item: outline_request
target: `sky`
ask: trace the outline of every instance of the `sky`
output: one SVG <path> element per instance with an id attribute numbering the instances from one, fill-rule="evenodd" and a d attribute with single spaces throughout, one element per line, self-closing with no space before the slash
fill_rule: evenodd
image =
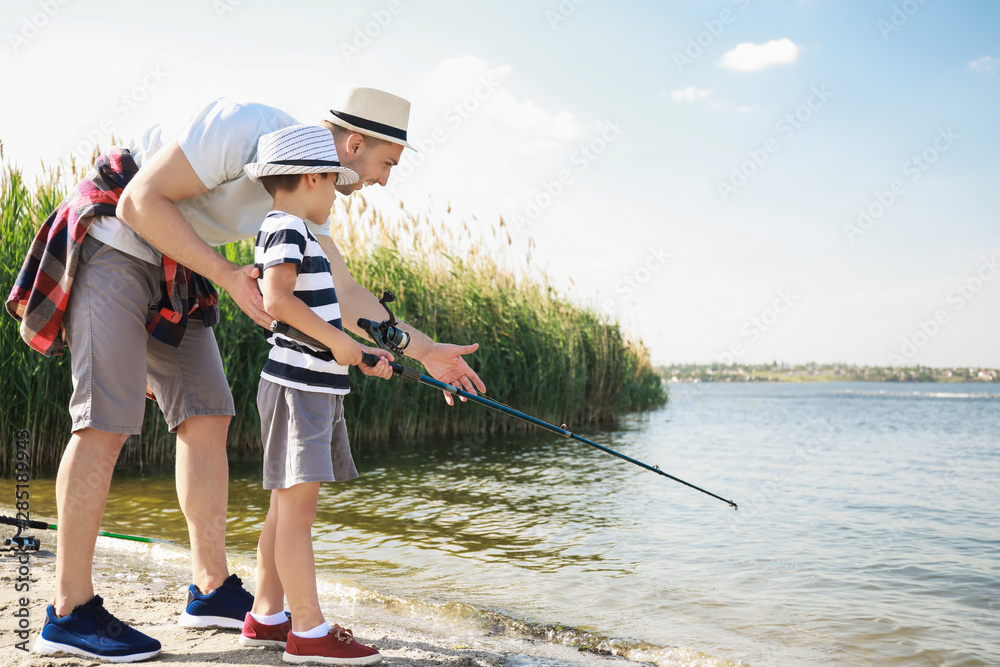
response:
<path id="1" fill-rule="evenodd" d="M 398 211 L 398 203 L 456 228 L 466 223 L 487 236 L 502 216 L 512 240 L 503 261 L 544 273 L 566 297 L 611 316 L 649 348 L 654 363 L 845 363 L 875 365 L 1000 366 L 1000 3 L 986 0 L 716 0 L 673 2 L 565 0 L 476 3 L 438 0 L 302 1 L 228 0 L 110 3 L 91 0 L 6 0 L 0 7 L 0 133 L 6 161 L 38 174 L 40 164 L 88 154 L 94 142 L 136 138 L 153 123 L 175 128 L 209 101 L 222 96 L 279 106 L 303 122 L 316 122 L 353 84 L 381 88 L 412 100 L 409 137 L 420 153 L 406 152 L 386 187 L 365 190 L 373 205 Z"/>

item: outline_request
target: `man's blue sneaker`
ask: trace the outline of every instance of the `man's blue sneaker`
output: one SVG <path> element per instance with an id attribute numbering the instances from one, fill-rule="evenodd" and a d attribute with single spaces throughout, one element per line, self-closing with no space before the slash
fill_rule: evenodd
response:
<path id="1" fill-rule="evenodd" d="M 187 606 L 183 614 L 179 617 L 178 622 L 181 626 L 192 628 L 229 628 L 242 629 L 246 615 L 252 609 L 254 600 L 253 596 L 243 588 L 242 582 L 238 576 L 234 574 L 228 577 L 219 588 L 208 594 L 202 594 L 194 584 L 189 587 Z"/>
<path id="2" fill-rule="evenodd" d="M 46 611 L 47 619 L 33 647 L 35 653 L 45 654 L 66 653 L 112 662 L 132 662 L 148 659 L 160 653 L 161 643 L 142 633 L 116 618 L 104 608 L 102 597 L 96 596 L 87 603 L 76 606 L 70 614 L 62 618 L 57 616 L 52 605 L 48 606 Z"/>

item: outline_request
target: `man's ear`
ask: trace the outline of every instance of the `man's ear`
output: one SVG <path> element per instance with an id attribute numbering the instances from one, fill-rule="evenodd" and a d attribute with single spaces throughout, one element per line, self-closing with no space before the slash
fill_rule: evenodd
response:
<path id="1" fill-rule="evenodd" d="M 362 135 L 358 133 L 352 133 L 348 136 L 347 143 L 347 150 L 350 155 L 356 155 L 359 151 L 364 142 L 364 139 Z"/>

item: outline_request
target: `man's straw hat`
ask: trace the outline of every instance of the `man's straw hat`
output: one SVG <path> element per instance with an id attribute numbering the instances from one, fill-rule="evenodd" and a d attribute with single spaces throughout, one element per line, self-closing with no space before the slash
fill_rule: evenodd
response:
<path id="1" fill-rule="evenodd" d="M 335 125 L 366 135 L 382 139 L 415 150 L 407 141 L 407 131 L 410 106 L 410 102 L 402 98 L 377 89 L 361 87 L 355 87 L 349 91 L 339 110 L 331 110 L 324 120 Z"/>

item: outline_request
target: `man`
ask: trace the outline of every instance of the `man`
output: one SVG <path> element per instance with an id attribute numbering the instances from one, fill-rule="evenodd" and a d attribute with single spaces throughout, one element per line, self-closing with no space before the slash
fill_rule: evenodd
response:
<path id="1" fill-rule="evenodd" d="M 240 627 L 253 602 L 236 575 L 229 576 L 225 556 L 225 537 L 228 473 L 225 445 L 233 404 L 212 330 L 192 322 L 176 348 L 147 336 L 146 325 L 159 306 L 162 254 L 219 285 L 258 325 L 270 326 L 252 266 L 239 267 L 211 247 L 254 236 L 272 201 L 263 187 L 246 177 L 242 166 L 254 160 L 260 136 L 300 122 L 272 107 L 219 100 L 209 105 L 174 139 L 164 143 L 157 128 L 147 133 L 135 153 L 139 170 L 122 192 L 115 216 L 98 217 L 90 224 L 63 322 L 72 356 L 74 392 L 70 405 L 74 431 L 62 458 L 56 482 L 58 532 L 55 597 L 34 650 L 45 653 L 60 651 L 123 662 L 149 658 L 159 653 L 160 643 L 111 617 L 94 591 L 91 571 L 95 544 L 115 462 L 128 434 L 140 433 L 147 379 L 171 430 L 177 433 L 176 473 L 179 502 L 188 523 L 194 574 L 187 607 L 178 622 L 189 627 Z M 372 88 L 356 88 L 323 123 L 333 134 L 341 164 L 360 175 L 357 184 L 337 187 L 344 195 L 371 184 L 385 185 L 407 142 L 409 101 Z M 478 347 L 440 344 L 409 326 L 411 340 L 407 353 L 421 361 L 433 376 L 471 391 L 486 389 L 462 357 Z M 375 297 L 352 279 L 327 225 L 311 228 L 329 259 L 338 297 L 347 310 L 380 320 L 384 312 Z M 347 328 L 362 334 L 352 321 Z"/>

